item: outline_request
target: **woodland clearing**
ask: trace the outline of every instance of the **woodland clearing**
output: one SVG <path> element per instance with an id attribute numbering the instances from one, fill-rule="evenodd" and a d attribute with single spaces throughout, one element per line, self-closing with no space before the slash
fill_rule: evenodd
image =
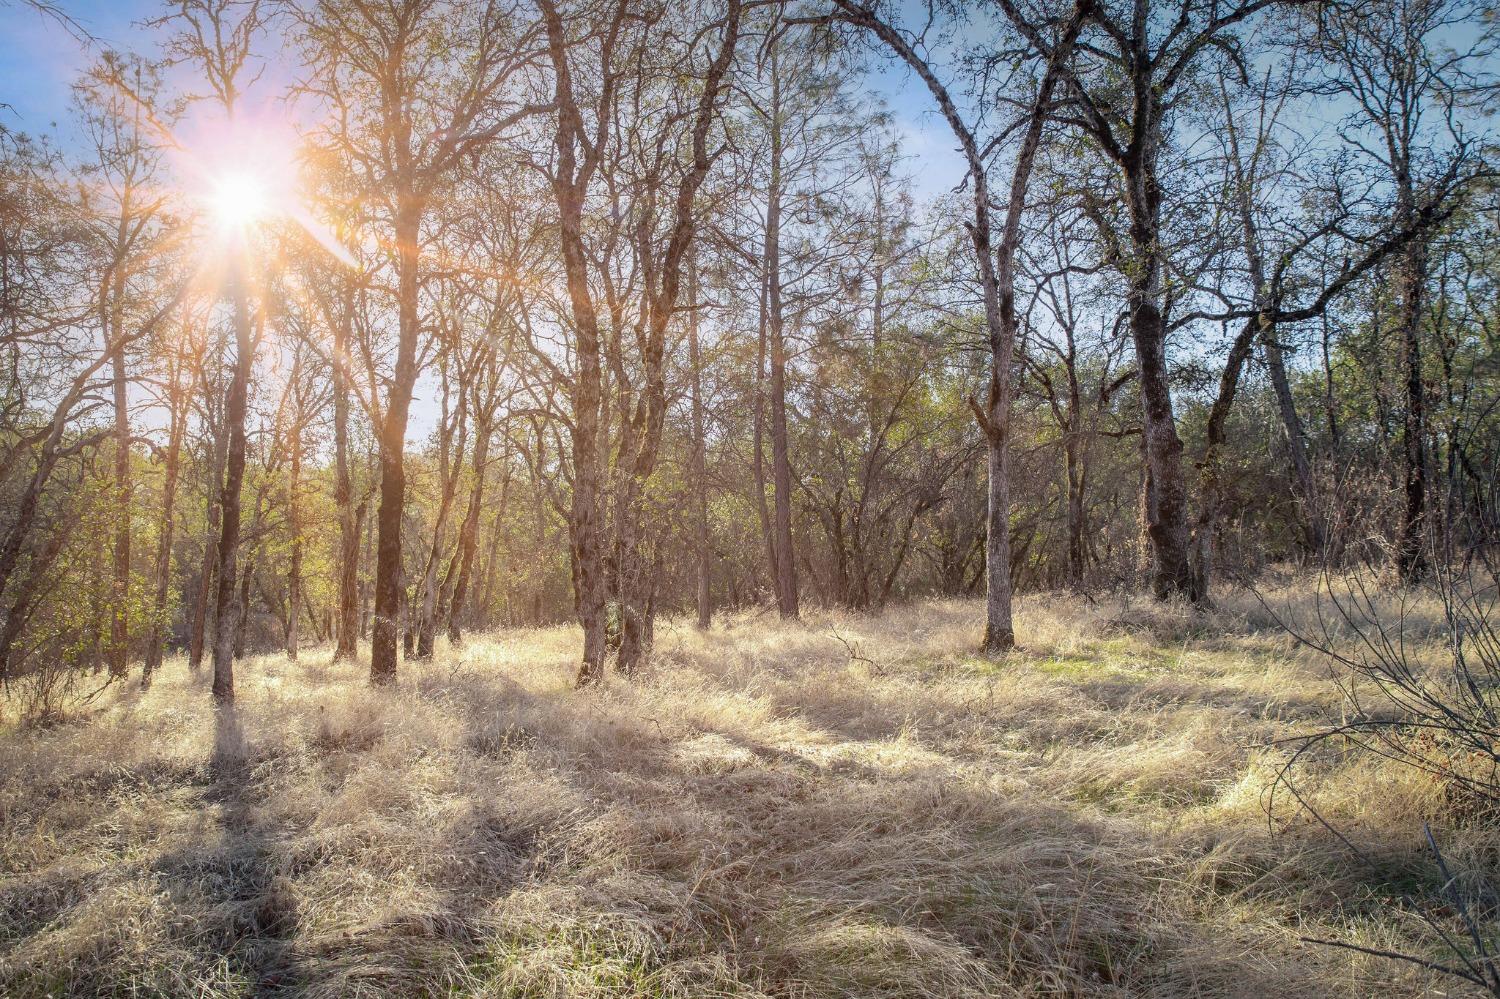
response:
<path id="1" fill-rule="evenodd" d="M 578 640 L 573 627 L 493 632 L 410 667 L 394 688 L 371 688 L 360 664 L 331 664 L 328 649 L 247 659 L 236 709 L 216 722 L 204 674 L 170 659 L 150 691 L 118 683 L 67 720 L 45 728 L 7 726 L 0 758 L 0 991 L 9 996 L 97 995 L 828 996 L 1381 996 L 1457 994 L 1443 978 L 1387 960 L 1300 942 L 1309 936 L 1428 954 L 1435 944 L 1392 906 L 1392 891 L 1436 879 L 1420 827 L 1443 810 L 1434 782 L 1366 758 L 1307 776 L 1309 800 L 1387 869 L 1372 872 L 1312 818 L 1278 804 L 1270 822 L 1267 791 L 1284 752 L 1271 744 L 1338 709 L 1327 666 L 1290 640 L 1251 594 L 1234 593 L 1209 614 L 1137 600 L 1034 594 L 1017 606 L 1024 649 L 995 662 L 971 655 L 984 615 L 978 601 L 924 601 L 876 616 L 813 612 L 801 625 L 743 613 L 705 633 L 664 621 L 651 668 L 637 681 L 573 690 Z M 1496 831 L 1437 827 L 1451 865 L 1493 876 Z M 1310 606 L 1308 592 L 1288 588 L 1268 599 L 1293 614 Z M 1423 614 L 1407 612 L 1417 642 Z"/>

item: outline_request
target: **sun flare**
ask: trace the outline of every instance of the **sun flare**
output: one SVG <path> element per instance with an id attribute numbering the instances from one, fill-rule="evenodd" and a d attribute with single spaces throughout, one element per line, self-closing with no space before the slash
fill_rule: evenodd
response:
<path id="1" fill-rule="evenodd" d="M 178 130 L 176 137 L 185 186 L 193 195 L 200 216 L 220 239 L 248 235 L 251 231 L 290 219 L 298 222 L 306 210 L 299 165 L 299 139 L 290 126 L 265 114 L 243 114 L 231 119 L 210 116 L 190 122 Z"/>
<path id="2" fill-rule="evenodd" d="M 243 230 L 267 218 L 272 212 L 272 201 L 266 180 L 250 171 L 234 171 L 219 177 L 214 183 L 207 199 L 207 209 L 223 230 Z"/>
<path id="3" fill-rule="evenodd" d="M 302 140 L 287 121 L 265 113 L 243 113 L 232 119 L 209 116 L 188 123 L 172 136 L 184 188 L 195 204 L 197 218 L 203 220 L 209 259 L 217 259 L 229 245 L 255 243 L 258 255 L 269 251 L 272 244 L 251 236 L 264 230 L 299 229 L 340 262 L 352 264 L 352 256 L 310 205 L 303 175 Z"/>

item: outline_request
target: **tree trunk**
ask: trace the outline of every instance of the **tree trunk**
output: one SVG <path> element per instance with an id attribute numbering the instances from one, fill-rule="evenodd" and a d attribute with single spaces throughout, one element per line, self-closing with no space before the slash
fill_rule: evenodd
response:
<path id="1" fill-rule="evenodd" d="M 200 669 L 205 651 L 209 611 L 218 562 L 218 547 L 222 516 L 222 484 L 227 446 L 227 427 L 219 426 L 215 432 L 211 482 L 208 491 L 207 526 L 197 588 L 194 597 L 188 632 L 188 662 L 190 671 L 195 673 Z"/>
<path id="2" fill-rule="evenodd" d="M 1076 426 L 1079 410 L 1071 409 L 1074 423 L 1066 431 L 1065 454 L 1067 485 L 1068 581 L 1070 586 L 1076 589 L 1083 587 L 1085 577 L 1087 553 L 1085 537 L 1085 474 L 1084 463 L 1080 452 L 1083 445 Z"/>
<path id="3" fill-rule="evenodd" d="M 448 416 L 448 390 L 444 373 L 443 412 L 438 444 L 440 503 L 433 530 L 433 537 L 422 579 L 422 595 L 417 625 L 416 657 L 423 660 L 433 657 L 438 622 L 447 599 L 449 587 L 453 580 L 453 564 L 457 557 L 450 561 L 448 572 L 440 584 L 439 573 L 449 521 L 461 471 L 466 441 L 470 374 L 459 364 L 458 407 L 451 423 Z"/>
<path id="4" fill-rule="evenodd" d="M 302 608 L 303 584 L 303 543 L 300 499 L 302 454 L 301 433 L 303 418 L 299 396 L 296 418 L 293 423 L 290 445 L 288 511 L 288 528 L 291 535 L 288 580 L 289 595 L 285 637 L 285 649 L 288 659 L 295 661 L 299 655 L 299 627 Z M 293 391 L 300 392 L 300 385 L 294 384 Z M 299 374 L 294 366 L 293 377 L 297 378 Z"/>
<path id="5" fill-rule="evenodd" d="M 626 676 L 633 675 L 649 648 L 650 614 L 648 590 L 651 584 L 649 568 L 646 562 L 644 515 L 641 507 L 643 500 L 636 488 L 624 491 L 617 518 L 616 579 L 617 606 L 620 618 L 620 637 L 616 664 L 619 671 Z"/>
<path id="6" fill-rule="evenodd" d="M 1402 430 L 1405 503 L 1398 546 L 1398 570 L 1402 583 L 1409 585 L 1420 581 L 1428 574 L 1429 562 L 1425 546 L 1426 534 L 1427 450 L 1425 444 L 1426 422 L 1421 331 L 1422 294 L 1426 271 L 1426 249 L 1422 239 L 1413 239 L 1400 259 L 1399 287 L 1401 299 L 1399 316 L 1405 393 Z M 1409 217 L 1411 209 L 1403 208 L 1403 217 Z"/>
<path id="7" fill-rule="evenodd" d="M 1278 412 L 1287 440 L 1289 457 L 1291 461 L 1298 509 L 1307 553 L 1314 556 L 1322 556 L 1325 545 L 1325 528 L 1310 459 L 1306 432 L 1297 410 L 1285 365 L 1284 356 L 1273 324 L 1266 324 L 1262 331 L 1263 352 L 1278 408 Z"/>
<path id="8" fill-rule="evenodd" d="M 566 29 L 554 5 L 544 2 L 542 9 L 559 108 L 556 139 L 557 169 L 552 185 L 559 216 L 559 242 L 576 337 L 575 351 L 577 370 L 570 387 L 572 417 L 570 432 L 574 477 L 569 521 L 575 604 L 584 639 L 577 682 L 580 686 L 599 681 L 604 675 L 605 643 L 605 584 L 602 543 L 599 428 L 602 387 L 600 360 L 600 326 L 589 287 L 582 217 L 589 179 L 598 166 L 599 146 L 585 141 L 583 120 L 573 96 Z M 581 151 L 585 162 L 577 161 Z"/>
<path id="9" fill-rule="evenodd" d="M 778 612 L 783 620 L 799 617 L 799 597 L 791 524 L 791 477 L 787 417 L 787 355 L 783 315 L 780 252 L 781 178 L 782 146 L 779 119 L 775 116 L 779 108 L 779 84 L 773 46 L 772 81 L 771 174 L 768 192 L 764 248 L 770 364 L 769 392 L 772 447 L 772 478 L 774 494 L 773 527 Z"/>
<path id="10" fill-rule="evenodd" d="M 1016 334 L 1013 276 L 1026 193 L 1057 76 L 1058 60 L 1067 56 L 1077 38 L 1088 4 L 1078 3 L 1062 32 L 1027 119 L 1027 127 L 1014 163 L 999 250 L 991 257 L 991 209 L 985 162 L 973 133 L 964 122 L 950 94 L 904 36 L 848 0 L 837 0 L 840 9 L 854 22 L 875 32 L 924 81 L 962 148 L 974 185 L 973 218 L 968 228 L 981 281 L 990 354 L 990 373 L 987 403 L 982 409 L 974 399 L 970 402 L 987 440 L 989 477 L 986 542 L 986 625 L 983 647 L 987 653 L 1003 652 L 1015 645 L 1012 615 L 1012 582 L 1010 574 L 1009 471 L 1008 439 L 1012 389 L 1010 366 L 1015 352 Z"/>
<path id="11" fill-rule="evenodd" d="M 1236 395 L 1239 379 L 1264 320 L 1261 316 L 1249 318 L 1231 346 L 1220 381 L 1219 387 L 1206 422 L 1204 451 L 1200 464 L 1200 508 L 1193 546 L 1193 586 L 1199 602 L 1208 603 L 1213 572 L 1218 519 L 1223 500 L 1222 455 L 1228 418 Z"/>
<path id="12" fill-rule="evenodd" d="M 573 446 L 575 466 L 575 481 L 570 517 L 573 534 L 573 552 L 577 610 L 584 634 L 582 658 L 577 680 L 581 686 L 596 682 L 603 677 L 605 654 L 605 586 L 599 502 L 600 485 L 597 454 L 593 451 L 598 431 L 598 396 L 585 389 L 575 391 Z M 597 394 L 597 352 L 592 387 Z"/>
<path id="13" fill-rule="evenodd" d="M 1146 531 L 1152 554 L 1152 589 L 1159 600 L 1179 594 L 1195 601 L 1200 598 L 1189 562 L 1188 501 L 1182 462 L 1182 445 L 1176 429 L 1166 351 L 1166 328 L 1161 310 L 1163 253 L 1160 244 L 1160 211 L 1161 193 L 1155 174 L 1155 135 L 1123 163 L 1132 255 L 1127 308 L 1141 391 L 1144 448 L 1151 498 L 1147 506 Z"/>
<path id="14" fill-rule="evenodd" d="M 779 575 L 775 536 L 766 494 L 767 486 L 764 443 L 766 415 L 766 366 L 769 354 L 768 343 L 766 293 L 767 278 L 763 273 L 761 282 L 752 422 L 752 468 L 755 506 L 766 557 L 766 566 L 773 592 L 779 593 Z"/>
<path id="15" fill-rule="evenodd" d="M 28 561 L 24 575 L 12 589 L 14 596 L 0 629 L 0 682 L 7 682 L 11 676 L 11 655 L 14 645 L 37 602 L 45 594 L 42 585 L 48 572 L 70 535 L 66 530 L 53 530 L 41 550 Z M 7 573 L 7 582 L 15 578 Z"/>
<path id="16" fill-rule="evenodd" d="M 367 640 L 371 637 L 372 630 L 373 580 L 361 579 L 359 583 L 360 615 L 360 639 Z M 359 508 L 362 514 L 362 538 L 363 552 L 360 563 L 367 566 L 372 565 L 374 552 L 375 518 L 368 516 L 368 502 L 362 502 Z"/>
<path id="17" fill-rule="evenodd" d="M 695 264 L 690 272 L 691 288 L 690 315 L 688 326 L 692 435 L 691 465 L 694 499 L 695 546 L 697 550 L 696 579 L 696 624 L 699 629 L 708 629 L 712 618 L 711 561 L 707 493 L 705 422 L 702 395 L 698 311 L 698 276 Z"/>
<path id="18" fill-rule="evenodd" d="M 411 192 L 403 192 L 398 205 L 394 235 L 398 252 L 398 293 L 399 319 L 397 359 L 379 435 L 380 457 L 380 504 L 377 516 L 377 543 L 374 618 L 371 643 L 371 682 L 380 685 L 395 682 L 402 598 L 402 523 L 405 501 L 404 447 L 410 405 L 417 372 L 416 358 L 419 332 L 418 305 L 418 262 L 420 231 L 420 207 Z"/>
<path id="19" fill-rule="evenodd" d="M 1138 291 L 1131 294 L 1130 323 L 1141 385 L 1144 446 L 1150 497 L 1147 507 L 1146 535 L 1150 545 L 1152 561 L 1152 589 L 1159 600 L 1179 594 L 1197 600 L 1188 558 L 1187 501 L 1181 459 L 1183 447 L 1176 431 L 1165 352 L 1165 333 L 1160 312 L 1151 296 Z"/>
<path id="20" fill-rule="evenodd" d="M 230 250 L 238 258 L 231 263 L 231 295 L 233 302 L 236 357 L 226 398 L 225 417 L 228 441 L 224 482 L 220 500 L 221 528 L 217 549 L 218 554 L 212 692 L 216 704 L 228 705 L 234 702 L 233 664 L 235 631 L 242 608 L 237 605 L 237 575 L 241 518 L 241 494 L 246 458 L 246 418 L 248 385 L 253 349 L 244 260 L 239 259 L 245 248 L 236 246 Z"/>
<path id="21" fill-rule="evenodd" d="M 644 276 L 646 323 L 637 330 L 643 386 L 632 420 L 622 422 L 622 439 L 618 449 L 625 489 L 624 510 L 616 512 L 627 533 L 614 550 L 622 555 L 621 606 L 634 643 L 628 651 L 622 644 L 620 664 L 628 670 L 651 641 L 654 600 L 646 577 L 655 573 L 645 560 L 642 499 L 657 459 L 666 407 L 664 360 L 667 329 L 680 292 L 682 260 L 692 247 L 695 197 L 713 161 L 707 138 L 737 43 L 740 12 L 740 0 L 728 0 L 719 48 L 705 75 L 691 122 L 692 162 L 676 187 L 670 235 L 660 256 L 648 245 L 639 246 Z M 559 234 L 576 335 L 575 355 L 578 368 L 573 399 L 575 560 L 581 613 L 585 627 L 585 655 L 579 682 L 597 680 L 602 666 L 603 610 L 602 545 L 599 538 L 599 470 L 598 421 L 601 413 L 599 324 L 589 292 L 588 261 L 583 245 L 581 216 L 609 117 L 601 110 L 600 135 L 593 143 L 586 141 L 567 63 L 567 35 L 554 5 L 544 2 L 542 7 L 555 78 L 558 110 L 557 169 L 552 183 L 559 207 Z M 644 225 L 636 231 L 636 239 L 650 241 L 655 237 Z M 581 170 L 575 157 L 581 149 L 586 159 Z M 600 101 L 601 109 L 610 105 L 608 92 Z"/>
<path id="22" fill-rule="evenodd" d="M 108 328 L 105 337 L 106 344 L 117 341 L 118 345 L 112 356 L 112 373 L 115 458 L 115 534 L 113 548 L 113 582 L 111 608 L 111 628 L 108 660 L 111 677 L 122 678 L 128 673 L 129 643 L 129 615 L 132 535 L 131 526 L 132 471 L 129 417 L 127 391 L 126 348 L 123 336 L 122 302 L 124 290 L 124 268 L 116 266 L 111 284 Z"/>
<path id="23" fill-rule="evenodd" d="M 479 520 L 484 497 L 491 432 L 490 413 L 481 412 L 475 426 L 474 463 L 474 483 L 460 532 L 459 547 L 459 563 L 447 620 L 447 631 L 450 642 L 456 644 L 461 641 L 466 598 L 477 549 Z"/>
<path id="24" fill-rule="evenodd" d="M 497 582 L 499 549 L 502 537 L 507 497 L 510 481 L 510 467 L 507 463 L 501 482 L 501 493 L 497 511 L 492 520 L 492 526 L 482 576 L 484 584 L 480 594 L 479 609 L 482 621 L 487 624 L 492 622 L 491 612 Z M 537 510 L 538 542 L 545 542 L 540 498 L 538 494 Z"/>
<path id="25" fill-rule="evenodd" d="M 1289 456 L 1292 463 L 1299 521 L 1308 553 L 1321 554 L 1323 546 L 1321 518 L 1314 492 L 1315 487 L 1308 457 L 1306 436 L 1297 413 L 1274 320 L 1266 306 L 1279 307 L 1280 303 L 1267 301 L 1275 293 L 1268 285 L 1265 263 L 1253 199 L 1258 180 L 1259 151 L 1265 140 L 1264 131 L 1257 137 L 1254 152 L 1247 157 L 1241 147 L 1238 126 L 1225 91 L 1225 131 L 1235 183 L 1235 195 L 1243 233 L 1245 254 L 1256 308 L 1265 313 L 1255 324 L 1262 347 L 1282 423 L 1287 437 Z"/>
<path id="26" fill-rule="evenodd" d="M 170 586 L 171 554 L 175 522 L 175 505 L 180 466 L 181 445 L 186 421 L 185 402 L 174 379 L 170 404 L 170 424 L 168 446 L 166 451 L 161 514 L 154 577 L 155 586 L 151 620 L 147 640 L 143 670 L 142 685 L 148 688 L 153 675 L 162 661 L 167 608 Z"/>
<path id="27" fill-rule="evenodd" d="M 365 508 L 363 502 L 355 510 L 349 460 L 349 410 L 348 355 L 352 305 L 346 297 L 343 313 L 334 327 L 333 385 L 332 390 L 335 448 L 335 499 L 340 526 L 338 613 L 334 661 L 356 658 L 360 630 L 358 569 L 361 531 Z"/>
<path id="28" fill-rule="evenodd" d="M 445 487 L 434 529 L 432 544 L 422 578 L 422 597 L 418 609 L 416 625 L 415 658 L 426 660 L 434 656 L 440 586 L 438 578 L 444 539 L 447 530 L 452 501 L 451 489 Z M 457 472 L 456 468 L 452 474 L 456 478 Z"/>
<path id="29" fill-rule="evenodd" d="M 233 634 L 233 657 L 237 659 L 243 658 L 245 654 L 251 604 L 251 595 L 256 569 L 256 557 L 255 546 L 251 545 L 245 560 L 245 570 L 240 577 L 238 605 Z"/>
<path id="30" fill-rule="evenodd" d="M 982 644 L 983 651 L 991 654 L 1002 653 L 1014 647 L 1011 575 L 1011 549 L 1009 515 L 1008 399 L 1005 405 L 996 404 L 989 407 L 988 417 L 992 424 L 986 429 L 988 482 L 986 521 L 986 626 Z"/>

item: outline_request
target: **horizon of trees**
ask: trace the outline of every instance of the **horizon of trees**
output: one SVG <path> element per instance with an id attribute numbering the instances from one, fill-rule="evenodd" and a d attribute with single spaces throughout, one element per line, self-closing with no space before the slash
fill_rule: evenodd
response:
<path id="1" fill-rule="evenodd" d="M 215 701 L 231 704 L 236 657 L 331 642 L 339 659 L 368 651 L 374 683 L 476 629 L 578 621 L 581 685 L 645 661 L 657 617 L 769 604 L 790 619 L 808 602 L 867 610 L 922 594 L 986 595 L 985 652 L 1013 646 L 1013 591 L 1130 586 L 1207 606 L 1220 579 L 1280 561 L 1378 561 L 1408 584 L 1492 550 L 1500 535 L 1500 193 L 1494 173 L 1495 20 L 1470 0 L 934 2 L 921 24 L 854 0 L 735 0 L 700 6 L 612 0 L 171 0 L 152 23 L 160 52 L 104 52 L 76 84 L 68 147 L 0 127 L 0 679 L 157 670 L 170 649 L 212 669 Z M 900 64 L 969 170 L 958 189 L 921 202 L 900 127 L 870 94 L 868 71 Z M 246 110 L 271 58 L 296 129 L 263 129 Z M 6 16 L 47 16 L 36 4 L 5 7 Z"/>

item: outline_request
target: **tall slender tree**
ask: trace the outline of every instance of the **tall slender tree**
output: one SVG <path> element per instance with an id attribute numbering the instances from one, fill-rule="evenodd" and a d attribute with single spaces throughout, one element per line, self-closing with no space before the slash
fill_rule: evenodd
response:
<path id="1" fill-rule="evenodd" d="M 534 27 L 508 4 L 424 0 L 382 5 L 353 0 L 312 0 L 290 6 L 311 69 L 300 89 L 329 108 L 332 122 L 320 132 L 322 140 L 351 173 L 362 199 L 379 210 L 366 224 L 379 226 L 391 251 L 395 282 L 396 344 L 391 358 L 376 357 L 377 345 L 365 343 L 367 367 L 387 364 L 386 390 L 372 398 L 380 459 L 380 501 L 376 521 L 375 601 L 371 651 L 371 682 L 385 684 L 396 679 L 402 583 L 402 515 L 406 500 L 406 436 L 424 329 L 422 294 L 424 226 L 431 204 L 471 154 L 504 136 L 540 108 L 527 103 L 516 85 L 522 70 L 534 59 Z"/>
<path id="2" fill-rule="evenodd" d="M 972 217 L 966 224 L 979 276 L 989 352 L 989 375 L 985 403 L 971 398 L 970 405 L 988 443 L 988 509 L 986 543 L 986 625 L 982 645 L 988 653 L 1002 653 L 1015 645 L 1012 604 L 1010 521 L 1010 423 L 1017 330 L 1015 271 L 1022 216 L 1038 148 L 1052 112 L 1052 96 L 1086 20 L 1093 16 L 1092 0 L 1080 0 L 1052 38 L 1036 46 L 1044 63 L 1033 97 L 1024 105 L 1019 122 L 1021 136 L 1013 163 L 998 247 L 993 242 L 995 236 L 989 180 L 989 159 L 998 143 L 982 142 L 932 65 L 917 49 L 911 36 L 877 17 L 873 11 L 850 0 L 835 0 L 835 17 L 872 33 L 922 80 L 960 146 L 972 188 Z"/>

